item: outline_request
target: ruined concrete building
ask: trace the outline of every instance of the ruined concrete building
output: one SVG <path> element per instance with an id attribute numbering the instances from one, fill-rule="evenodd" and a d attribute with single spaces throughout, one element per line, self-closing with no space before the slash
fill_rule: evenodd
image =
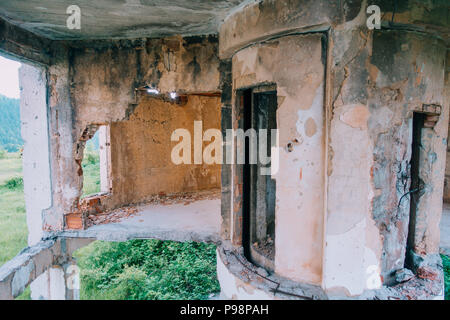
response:
<path id="1" fill-rule="evenodd" d="M 78 293 L 68 285 L 73 251 L 95 240 L 121 241 L 150 238 L 166 240 L 215 242 L 217 246 L 217 270 L 223 299 L 433 299 L 443 297 L 443 271 L 439 253 L 441 212 L 444 193 L 450 99 L 450 16 L 448 0 L 320 0 L 200 1 L 106 0 L 97 5 L 90 1 L 23 1 L 3 0 L 0 5 L 0 54 L 31 64 L 21 69 L 21 109 L 24 146 L 24 177 L 30 246 L 0 269 L 0 299 L 15 298 L 30 284 L 33 299 L 76 299 Z M 220 129 L 224 138 L 228 129 L 270 129 L 272 143 L 264 151 L 273 157 L 270 164 L 233 161 L 206 163 L 201 155 L 218 135 L 207 137 L 208 129 Z M 81 165 L 85 143 L 98 131 L 100 135 L 102 193 L 82 199 L 83 171 Z M 192 135 L 192 152 L 183 152 L 193 163 L 174 163 L 170 158 L 179 141 L 173 137 L 181 127 Z M 248 161 L 253 147 L 239 142 L 237 136 L 229 142 L 224 139 L 222 159 L 231 152 L 233 158 L 242 151 Z M 69 28 L 66 9 L 77 2 L 81 11 L 81 28 Z M 380 26 L 371 17 L 370 5 L 377 5 L 381 11 Z M 411 269 L 415 277 L 402 283 L 401 273 Z M 269 175 L 259 174 L 268 167 Z"/>

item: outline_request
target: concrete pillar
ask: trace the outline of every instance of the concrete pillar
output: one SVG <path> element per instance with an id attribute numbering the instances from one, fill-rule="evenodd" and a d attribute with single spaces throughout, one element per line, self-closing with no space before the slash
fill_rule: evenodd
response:
<path id="1" fill-rule="evenodd" d="M 47 79 L 45 69 L 29 65 L 23 64 L 19 71 L 21 94 L 20 98 L 21 130 L 22 137 L 24 141 L 23 164 L 24 188 L 28 230 L 28 245 L 33 246 L 41 240 L 43 235 L 43 212 L 52 206 L 49 138 L 47 104 Z M 32 299 L 65 299 L 64 278 L 64 273 L 61 268 L 55 267 L 47 271 L 30 284 Z"/>
<path id="2" fill-rule="evenodd" d="M 66 300 L 80 300 L 80 270 L 75 261 L 71 260 L 63 266 L 65 273 L 65 290 Z"/>
<path id="3" fill-rule="evenodd" d="M 41 240 L 43 232 L 43 220 L 42 222 L 43 211 L 50 207 L 52 202 L 51 192 L 49 139 L 48 128 L 47 105 L 47 82 L 45 70 L 29 65 L 23 64 L 19 71 L 19 75 L 21 91 L 20 102 L 21 124 L 22 137 L 24 141 L 23 162 L 24 188 L 28 229 L 29 233 L 28 242 L 30 246 L 34 245 Z"/>
<path id="4" fill-rule="evenodd" d="M 31 289 L 31 296 L 32 300 L 66 300 L 66 290 L 65 275 L 64 268 L 60 266 L 54 266 L 42 274 L 30 285 Z"/>
<path id="5" fill-rule="evenodd" d="M 49 269 L 38 277 L 35 281 L 31 283 L 31 296 L 32 300 L 80 300 L 80 271 L 74 260 L 73 260 L 61 266 L 56 265 Z"/>

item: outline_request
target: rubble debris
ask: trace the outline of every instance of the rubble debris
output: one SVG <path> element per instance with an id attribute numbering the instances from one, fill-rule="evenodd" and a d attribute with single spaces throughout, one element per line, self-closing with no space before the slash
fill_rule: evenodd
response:
<path id="1" fill-rule="evenodd" d="M 161 192 L 157 195 L 149 196 L 143 204 L 169 205 L 183 203 L 184 205 L 188 205 L 193 202 L 201 200 L 207 200 L 218 199 L 221 195 L 220 190 L 212 190 L 208 191 L 196 192 L 169 194 L 168 196 L 165 192 Z"/>
<path id="2" fill-rule="evenodd" d="M 267 270 L 261 267 L 260 267 L 256 269 L 256 272 L 260 275 L 265 277 L 269 276 L 269 274 Z"/>
<path id="3" fill-rule="evenodd" d="M 156 195 L 150 197 L 143 203 L 133 206 L 122 207 L 114 210 L 102 212 L 92 213 L 87 215 L 85 223 L 86 228 L 97 225 L 112 223 L 117 223 L 123 220 L 123 219 L 135 216 L 139 211 L 139 206 L 147 205 L 151 204 L 156 205 L 169 205 L 182 203 L 185 205 L 201 200 L 210 200 L 220 198 L 220 191 L 216 190 L 208 191 L 193 193 L 181 193 L 168 195 L 162 192 Z"/>
<path id="4" fill-rule="evenodd" d="M 86 217 L 86 228 L 96 225 L 121 222 L 120 221 L 123 219 L 131 217 L 135 215 L 139 210 L 135 207 L 124 207 L 112 211 L 101 213 L 96 215 L 92 214 Z"/>
<path id="5" fill-rule="evenodd" d="M 417 269 L 417 276 L 422 279 L 432 280 L 436 280 L 439 276 L 435 271 L 428 267 L 421 267 Z"/>
<path id="6" fill-rule="evenodd" d="M 395 279 L 398 283 L 402 283 L 410 280 L 415 277 L 412 271 L 406 268 L 402 268 L 404 269 L 400 269 L 395 272 Z"/>
<path id="7" fill-rule="evenodd" d="M 260 241 L 254 243 L 253 245 L 255 250 L 256 250 L 261 254 L 271 260 L 274 260 L 275 256 L 275 252 L 274 241 L 269 237 Z"/>

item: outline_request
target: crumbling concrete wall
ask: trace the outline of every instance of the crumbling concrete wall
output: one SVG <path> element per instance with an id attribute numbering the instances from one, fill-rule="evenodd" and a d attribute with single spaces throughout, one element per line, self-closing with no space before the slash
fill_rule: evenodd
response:
<path id="1" fill-rule="evenodd" d="M 0 51 L 2 55 L 17 59 L 24 63 L 19 72 L 21 91 L 21 129 L 24 142 L 24 189 L 29 233 L 28 242 L 30 246 L 0 268 L 0 299 L 13 299 L 22 293 L 28 285 L 32 286 L 32 296 L 38 293 L 50 293 L 49 281 L 40 284 L 34 281 L 49 270 L 66 264 L 71 258 L 73 251 L 89 243 L 92 240 L 68 241 L 54 238 L 45 240 L 45 231 L 63 229 L 63 207 L 70 207 L 73 203 L 66 201 L 71 188 L 70 181 L 66 175 L 71 172 L 70 161 L 63 161 L 69 157 L 72 159 L 72 149 L 67 147 L 72 145 L 72 122 L 68 80 L 68 55 L 65 47 L 0 20 Z M 57 285 L 65 289 L 65 280 Z M 65 297 L 73 291 L 62 292 Z"/>
<path id="2" fill-rule="evenodd" d="M 434 36 L 444 38 L 448 43 L 450 35 L 449 27 L 450 21 L 448 3 L 440 0 L 431 0 L 425 2 L 421 0 L 370 0 L 294 0 L 288 1 L 267 0 L 256 3 L 251 3 L 227 17 L 220 28 L 220 50 L 221 58 L 227 58 L 252 42 L 289 33 L 327 31 L 331 27 L 337 30 L 348 22 L 353 21 L 363 11 L 365 17 L 363 23 L 365 24 L 367 17 L 365 11 L 369 5 L 379 5 L 382 15 L 382 24 L 391 28 L 403 28 L 428 33 Z"/>
<path id="3" fill-rule="evenodd" d="M 289 36 L 247 48 L 233 55 L 233 90 L 255 86 L 266 83 L 276 83 L 278 104 L 277 115 L 277 127 L 279 131 L 279 171 L 271 176 L 276 182 L 275 271 L 280 275 L 308 283 L 320 284 L 322 272 L 322 256 L 324 188 L 324 157 L 325 153 L 324 142 L 324 61 L 322 55 L 322 35 Z M 239 181 L 234 186 L 236 193 L 243 188 Z M 242 120 L 237 113 L 234 121 Z M 235 175 L 240 175 L 235 165 Z M 288 144 L 292 144 L 292 149 L 288 148 Z M 236 182 L 242 179 L 236 176 Z M 271 164 L 275 166 L 274 157 Z M 240 200 L 235 196 L 235 202 Z"/>
<path id="4" fill-rule="evenodd" d="M 413 232 L 415 240 L 414 252 L 423 256 L 438 253 L 439 239 L 439 223 L 442 210 L 442 194 L 448 131 L 448 113 L 449 105 L 445 98 L 445 90 L 446 47 L 442 41 L 425 36 L 406 32 L 385 31 L 373 34 L 372 53 L 368 67 L 371 72 L 369 76 L 368 104 L 370 113 L 369 122 L 369 131 L 375 146 L 373 170 L 375 194 L 372 213 L 384 239 L 382 272 L 386 282 L 390 282 L 391 273 L 403 266 L 409 219 L 409 197 L 400 198 L 408 191 L 408 166 L 410 159 L 412 117 L 413 111 L 422 112 L 425 105 L 432 104 L 442 107 L 439 119 L 433 128 L 423 129 L 422 134 L 421 149 L 420 178 L 424 183 L 423 195 L 418 200 L 418 214 Z"/>
<path id="5" fill-rule="evenodd" d="M 112 192 L 108 206 L 113 207 L 142 202 L 154 195 L 163 194 L 172 194 L 220 188 L 220 164 L 194 164 L 192 156 L 191 164 L 176 165 L 171 158 L 172 149 L 179 141 L 171 141 L 171 135 L 177 129 L 182 128 L 190 131 L 191 141 L 191 155 L 194 155 L 194 121 L 202 121 L 203 131 L 220 128 L 220 101 L 219 97 L 188 96 L 186 104 L 181 105 L 156 98 L 144 97 L 131 115 L 128 120 L 111 123 L 111 152 Z M 204 147 L 211 142 L 203 142 Z"/>
<path id="6" fill-rule="evenodd" d="M 449 203 L 450 201 L 450 144 L 448 140 L 447 142 L 447 147 L 446 166 L 444 184 L 443 199 L 445 203 Z"/>
<path id="7" fill-rule="evenodd" d="M 93 132 L 98 125 L 116 123 L 128 120 L 138 106 L 143 94 L 138 89 L 148 85 L 159 89 L 163 95 L 173 91 L 179 94 L 206 93 L 215 96 L 220 92 L 221 86 L 220 62 L 218 56 L 218 40 L 217 36 L 182 37 L 173 37 L 165 39 L 146 39 L 105 41 L 53 42 L 42 39 L 12 26 L 2 20 L 2 47 L 8 54 L 33 59 L 37 62 L 46 62 L 47 90 L 40 93 L 47 96 L 49 125 L 51 181 L 51 203 L 42 214 L 42 223 L 44 232 L 55 232 L 63 230 L 66 223 L 64 215 L 73 214 L 79 216 L 83 176 L 81 166 L 87 129 Z M 180 126 L 189 128 L 193 124 L 193 120 L 205 120 L 207 124 L 219 129 L 220 125 L 219 99 L 211 97 L 193 97 L 190 102 L 199 102 L 204 108 L 203 114 L 198 113 L 191 119 L 192 123 L 180 123 Z M 219 170 L 217 166 L 209 166 L 207 171 L 198 168 L 191 171 L 195 186 L 191 190 L 220 186 Z M 126 204 L 129 200 L 138 201 L 143 199 L 143 193 L 133 198 L 125 196 L 111 205 Z M 192 105 L 182 110 L 195 110 Z M 166 157 L 165 162 L 170 163 L 170 157 Z M 185 182 L 183 190 L 189 190 Z M 31 49 L 26 54 L 23 48 Z M 170 134 L 166 144 L 170 145 Z M 118 190 L 125 190 L 123 185 Z M 10 45 L 16 41 L 17 46 Z M 130 127 L 132 122 L 126 122 Z M 122 173 L 121 178 L 127 175 Z"/>
<path id="8" fill-rule="evenodd" d="M 220 89 L 220 73 L 218 53 L 218 38 L 213 36 L 183 38 L 177 37 L 162 39 L 145 39 L 90 42 L 86 41 L 63 43 L 53 50 L 53 62 L 49 69 L 49 86 L 50 132 L 52 151 L 53 207 L 44 214 L 45 231 L 61 231 L 66 223 L 64 216 L 71 214 L 80 219 L 80 199 L 83 179 L 81 165 L 86 138 L 99 125 L 116 123 L 127 120 L 139 106 L 142 93 L 141 89 L 146 86 L 156 87 L 163 95 L 174 91 L 179 94 L 206 93 L 216 95 Z M 193 119 L 210 121 L 220 129 L 220 114 L 217 108 L 215 115 L 204 113 L 209 119 Z M 144 198 L 142 193 L 133 198 L 125 197 L 115 204 Z M 209 181 L 213 186 L 220 183 L 216 170 L 211 168 L 211 175 L 215 176 L 216 182 Z M 216 104 L 206 103 L 205 109 L 220 105 L 218 100 Z M 194 170 L 197 175 L 203 170 Z M 121 178 L 127 175 L 122 173 Z"/>
<path id="9" fill-rule="evenodd" d="M 230 59 L 222 60 L 220 66 L 221 76 L 220 80 L 221 92 L 221 124 L 222 136 L 225 137 L 227 129 L 232 128 L 232 114 L 233 110 L 232 105 L 232 63 Z M 228 241 L 231 240 L 231 217 L 229 213 L 233 205 L 232 196 L 232 165 L 224 161 L 221 167 L 221 217 L 222 219 L 220 229 L 221 227 L 221 238 Z M 222 154 L 226 154 L 228 146 L 226 140 L 223 144 L 223 150 Z"/>
<path id="10" fill-rule="evenodd" d="M 53 63 L 48 68 L 48 84 L 47 88 L 48 100 L 49 134 L 50 140 L 52 192 L 52 207 L 47 210 L 43 215 L 44 225 L 44 231 L 49 232 L 59 231 L 63 229 L 64 225 L 64 213 L 74 212 L 78 207 L 79 180 L 77 180 L 79 167 L 74 158 L 74 150 L 76 150 L 76 138 L 74 122 L 74 112 L 70 94 L 69 59 L 69 50 L 62 46 L 55 49 L 54 54 Z"/>
<path id="11" fill-rule="evenodd" d="M 25 67 L 21 75 L 22 97 L 24 101 L 21 105 L 23 122 L 22 132 L 26 145 L 24 152 L 26 157 L 24 165 L 26 199 L 28 220 L 30 224 L 30 244 L 36 243 L 40 238 L 43 230 L 53 230 L 62 229 L 63 223 L 62 208 L 69 208 L 74 204 L 67 200 L 67 195 L 71 190 L 70 180 L 65 176 L 66 172 L 71 172 L 70 162 L 59 161 L 68 157 L 67 146 L 73 145 L 72 132 L 72 123 L 68 76 L 68 51 L 62 44 L 58 44 L 12 25 L 4 20 L 0 20 L 0 51 L 2 55 L 14 58 L 32 65 L 40 70 L 38 75 L 33 72 L 24 72 L 31 67 Z M 38 189 L 41 193 L 39 198 L 34 194 Z M 51 179 L 51 188 L 47 179 Z M 51 191 L 51 195 L 45 193 Z"/>
<path id="12" fill-rule="evenodd" d="M 445 174 L 444 185 L 444 189 L 443 194 L 444 202 L 449 203 L 450 203 L 450 139 L 448 138 L 450 135 L 450 133 L 447 138 L 447 148 L 446 165 Z M 448 89 L 449 85 L 448 83 L 450 76 L 450 50 L 447 50 L 446 74 L 446 80 L 447 96 L 446 100 L 448 101 L 450 98 L 450 89 Z M 449 134 L 450 132 L 450 125 L 449 127 Z"/>
<path id="13" fill-rule="evenodd" d="M 423 255 L 437 253 L 438 222 L 440 218 L 442 195 L 441 188 L 445 164 L 441 162 L 444 156 L 447 133 L 448 106 L 444 98 L 444 80 L 445 46 L 443 42 L 406 32 L 381 31 L 370 34 L 361 30 L 360 34 L 353 38 L 355 42 L 347 49 L 355 52 L 337 57 L 346 61 L 342 70 L 338 67 L 333 70 L 334 75 L 341 79 L 335 84 L 338 94 L 333 100 L 333 117 L 330 130 L 330 152 L 333 156 L 330 165 L 327 240 L 329 253 L 336 252 L 337 256 L 326 258 L 335 283 L 353 282 L 358 273 L 363 284 L 370 277 L 366 270 L 380 270 L 384 284 L 392 283 L 394 272 L 404 267 L 409 220 L 409 197 L 402 197 L 409 192 L 413 111 L 422 112 L 423 104 L 436 104 L 443 107 L 438 123 L 429 134 L 430 141 L 425 159 L 433 159 L 427 164 L 423 163 L 427 192 L 421 199 L 420 215 L 416 231 L 418 246 L 415 251 Z M 344 33 L 335 32 L 334 44 L 343 43 Z M 361 248 L 359 240 L 365 233 L 366 248 Z M 362 267 L 357 271 L 355 262 L 358 258 Z M 339 247 L 342 240 L 348 242 L 344 249 Z M 361 293 L 363 289 L 354 287 L 352 291 Z M 345 274 L 344 269 L 354 271 Z M 424 245 L 427 249 L 416 250 Z"/>
<path id="14" fill-rule="evenodd" d="M 326 60 L 324 129 L 326 133 L 326 186 L 324 210 L 319 214 L 324 220 L 322 228 L 324 250 L 323 254 L 322 285 L 332 296 L 357 296 L 369 289 L 392 284 L 394 271 L 404 267 L 409 219 L 409 197 L 399 205 L 399 200 L 409 189 L 408 165 L 411 155 L 412 116 L 414 111 L 423 112 L 426 104 L 439 105 L 442 111 L 431 128 L 427 129 L 422 175 L 426 183 L 426 194 L 421 197 L 418 219 L 414 233 L 416 241 L 414 250 L 420 261 L 429 261 L 434 273 L 440 273 L 436 258 L 439 220 L 440 219 L 449 105 L 445 99 L 444 74 L 447 42 L 443 41 L 449 33 L 448 15 L 438 12 L 450 9 L 437 0 L 426 4 L 426 10 L 414 0 L 402 1 L 397 11 L 390 2 L 378 1 L 383 14 L 382 30 L 371 31 L 367 27 L 366 1 L 343 1 L 337 2 L 297 0 L 282 4 L 274 0 L 251 4 L 227 18 L 221 28 L 220 54 L 224 59 L 233 56 L 233 77 L 243 70 L 252 70 L 255 53 L 239 60 L 251 47 L 262 46 L 288 37 L 294 33 L 323 33 L 328 36 L 324 46 Z M 286 70 L 298 92 L 305 84 L 294 76 L 294 70 Z M 229 211 L 231 221 L 241 221 L 237 205 Z M 302 214 L 301 210 L 292 209 L 277 213 L 277 224 L 281 215 Z M 294 57 L 311 50 L 307 45 L 299 48 Z M 285 250 L 277 242 L 281 240 L 276 237 L 276 250 Z M 295 244 L 306 250 L 304 240 Z M 437 275 L 434 279 L 438 287 L 442 279 Z M 435 289 L 426 291 L 428 295 L 438 294 Z M 293 250 L 289 245 L 286 254 L 292 254 Z M 397 24 L 397 12 L 402 17 Z M 278 209 L 284 205 L 278 202 Z"/>
<path id="15" fill-rule="evenodd" d="M 163 39 L 144 39 L 124 41 L 86 42 L 81 42 L 71 50 L 71 59 L 70 64 L 72 87 L 71 94 L 74 111 L 76 115 L 76 126 L 81 133 L 88 124 L 95 123 L 106 123 L 123 120 L 130 114 L 135 106 L 129 106 L 136 103 L 135 89 L 147 85 L 158 88 L 161 93 L 168 93 L 174 91 L 179 93 L 208 92 L 219 92 L 219 60 L 217 54 L 218 40 L 216 36 L 183 38 L 179 37 Z"/>

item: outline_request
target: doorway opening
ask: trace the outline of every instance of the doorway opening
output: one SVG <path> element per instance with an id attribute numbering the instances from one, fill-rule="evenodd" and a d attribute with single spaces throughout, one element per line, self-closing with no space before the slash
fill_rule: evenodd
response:
<path id="1" fill-rule="evenodd" d="M 412 141 L 412 146 L 410 166 L 410 175 L 411 179 L 410 190 L 410 214 L 409 221 L 405 263 L 408 268 L 413 268 L 413 265 L 411 253 L 414 248 L 416 223 L 418 206 L 419 199 L 422 193 L 424 183 L 420 177 L 420 161 L 422 133 L 427 115 L 423 113 L 417 113 L 415 112 L 413 116 Z"/>
<path id="2" fill-rule="evenodd" d="M 271 151 L 274 146 L 273 131 L 277 129 L 277 120 L 276 116 L 277 104 L 277 93 L 275 85 L 265 85 L 238 92 L 238 97 L 242 103 L 244 114 L 243 125 L 245 133 L 245 160 L 243 168 L 243 232 L 242 237 L 244 249 L 244 253 L 249 260 L 258 265 L 272 271 L 274 270 L 275 245 L 275 223 L 276 181 L 270 176 L 271 161 L 264 161 L 260 155 L 264 154 L 269 160 L 271 156 Z M 262 141 L 263 137 L 267 141 Z M 256 140 L 256 148 L 254 143 Z"/>

